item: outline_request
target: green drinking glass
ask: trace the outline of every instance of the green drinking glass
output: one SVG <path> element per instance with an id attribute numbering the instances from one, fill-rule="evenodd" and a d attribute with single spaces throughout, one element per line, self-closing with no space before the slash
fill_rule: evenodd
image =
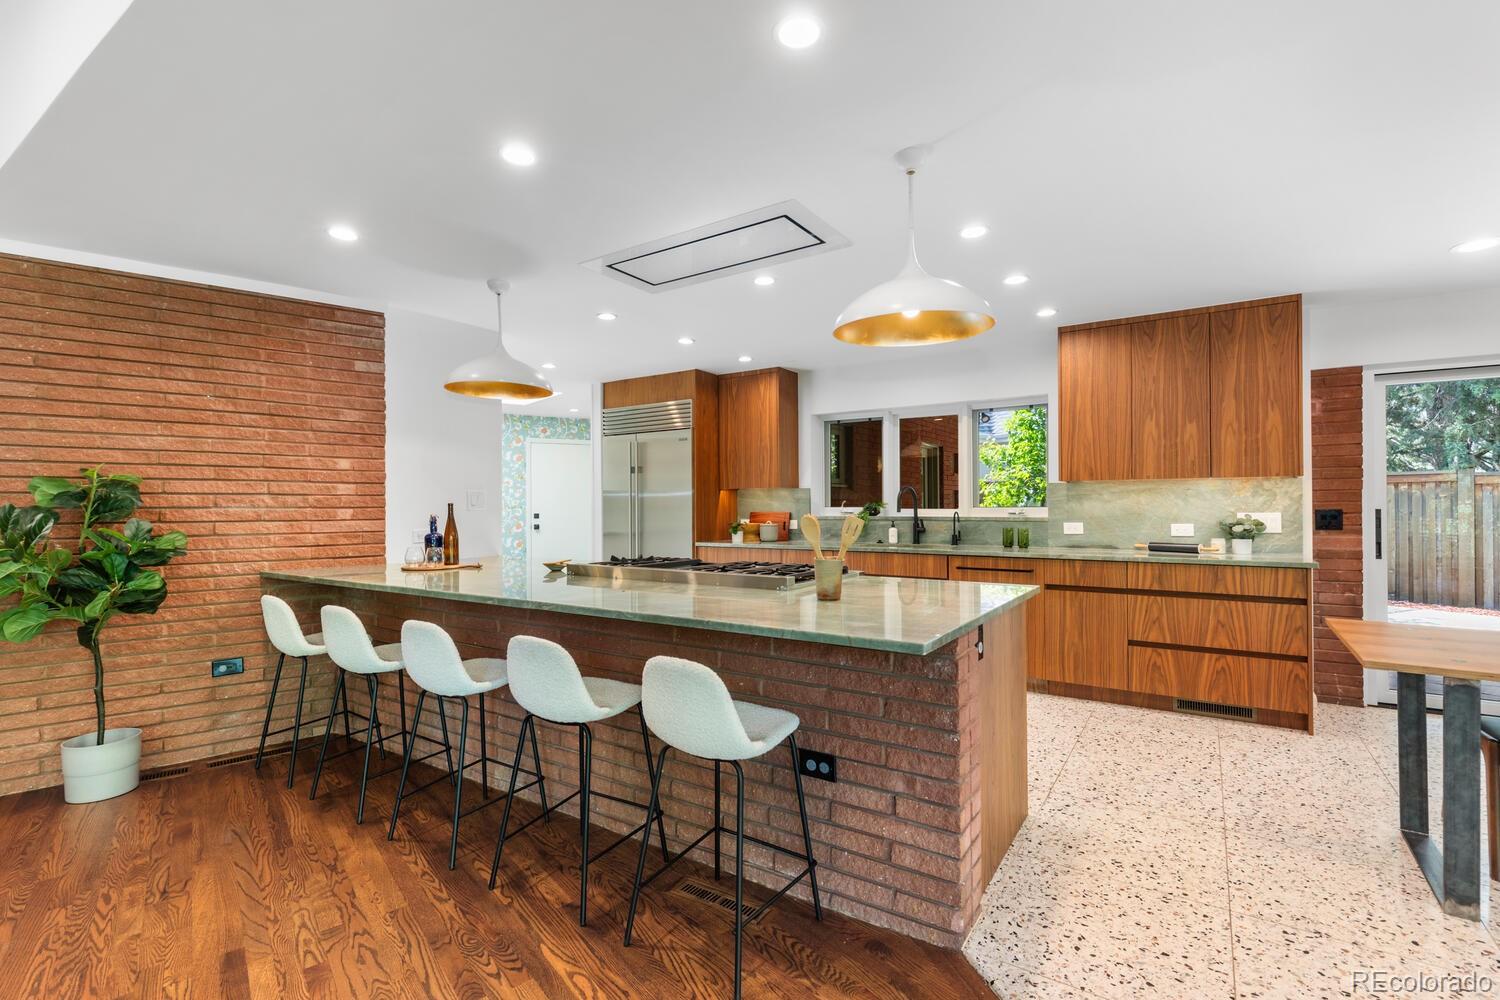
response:
<path id="1" fill-rule="evenodd" d="M 1030 533 L 1028 528 L 1017 528 L 1017 543 L 1019 548 L 1024 550 L 1029 549 Z"/>
<path id="2" fill-rule="evenodd" d="M 1002 537 L 1003 547 L 1010 548 L 1014 546 L 1015 542 L 1015 527 L 1007 526 L 1002 528 Z"/>

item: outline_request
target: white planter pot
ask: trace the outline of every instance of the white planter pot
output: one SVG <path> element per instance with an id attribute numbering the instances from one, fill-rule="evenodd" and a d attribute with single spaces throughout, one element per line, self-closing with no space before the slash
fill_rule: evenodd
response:
<path id="1" fill-rule="evenodd" d="M 738 532 L 731 535 L 731 542 L 735 545 L 744 545 L 743 536 L 743 532 Z"/>
<path id="2" fill-rule="evenodd" d="M 1230 541 L 1231 549 L 1232 554 L 1247 556 L 1252 554 L 1253 548 L 1253 540 L 1246 538 L 1235 538 Z"/>
<path id="3" fill-rule="evenodd" d="M 131 791 L 138 786 L 141 748 L 141 730 L 136 728 L 106 729 L 104 744 L 97 745 L 94 731 L 61 743 L 63 783 L 65 801 L 69 803 L 84 803 L 105 800 Z"/>

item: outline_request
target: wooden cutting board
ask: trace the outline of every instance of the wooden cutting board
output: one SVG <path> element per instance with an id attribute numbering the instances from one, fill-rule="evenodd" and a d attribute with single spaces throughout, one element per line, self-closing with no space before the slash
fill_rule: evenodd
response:
<path id="1" fill-rule="evenodd" d="M 773 523 L 778 525 L 781 531 L 781 537 L 786 538 L 789 532 L 791 523 L 791 512 L 787 511 L 780 512 L 752 512 L 747 516 L 747 521 L 758 524 L 765 523 Z"/>
<path id="2" fill-rule="evenodd" d="M 471 569 L 480 569 L 482 564 L 465 562 L 454 564 L 436 564 L 404 565 L 401 568 L 403 572 L 412 572 L 416 573 Z"/>

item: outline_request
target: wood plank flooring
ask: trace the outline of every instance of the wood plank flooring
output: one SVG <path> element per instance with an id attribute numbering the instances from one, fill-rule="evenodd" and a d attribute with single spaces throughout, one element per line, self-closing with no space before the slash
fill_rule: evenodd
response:
<path id="1" fill-rule="evenodd" d="M 143 784 L 135 793 L 107 802 L 69 807 L 55 788 L 0 799 L 0 997 L 419 998 L 669 998 L 729 996 L 732 971 L 732 919 L 719 906 L 670 889 L 683 876 L 712 882 L 712 872 L 684 862 L 646 890 L 632 948 L 620 943 L 636 852 L 627 844 L 591 866 L 590 927 L 577 926 L 578 823 L 561 814 L 509 841 L 497 890 L 486 886 L 501 804 L 464 819 L 457 871 L 446 870 L 452 787 L 443 782 L 405 804 L 395 842 L 384 840 L 395 776 L 373 781 L 364 825 L 354 824 L 359 754 L 329 763 L 317 802 L 306 799 L 313 757 L 304 754 L 296 789 L 284 788 L 286 756 L 269 759 L 258 775 L 248 762 Z M 819 924 L 806 904 L 784 899 L 745 934 L 745 997 L 994 997 L 963 956 L 831 913 Z M 535 815 L 536 806 L 518 800 L 511 823 Z M 594 827 L 594 850 L 613 842 L 612 832 Z M 479 802 L 480 785 L 468 783 L 465 802 Z M 747 884 L 747 900 L 763 900 L 767 891 Z M 732 896 L 732 877 L 720 884 Z"/>

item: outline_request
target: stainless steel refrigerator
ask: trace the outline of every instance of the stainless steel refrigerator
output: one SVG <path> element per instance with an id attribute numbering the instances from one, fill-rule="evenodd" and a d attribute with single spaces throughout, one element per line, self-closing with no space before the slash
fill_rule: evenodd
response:
<path id="1" fill-rule="evenodd" d="M 603 467 L 603 549 L 605 557 L 688 556 L 693 555 L 693 464 L 691 400 L 605 410 L 602 415 Z"/>

